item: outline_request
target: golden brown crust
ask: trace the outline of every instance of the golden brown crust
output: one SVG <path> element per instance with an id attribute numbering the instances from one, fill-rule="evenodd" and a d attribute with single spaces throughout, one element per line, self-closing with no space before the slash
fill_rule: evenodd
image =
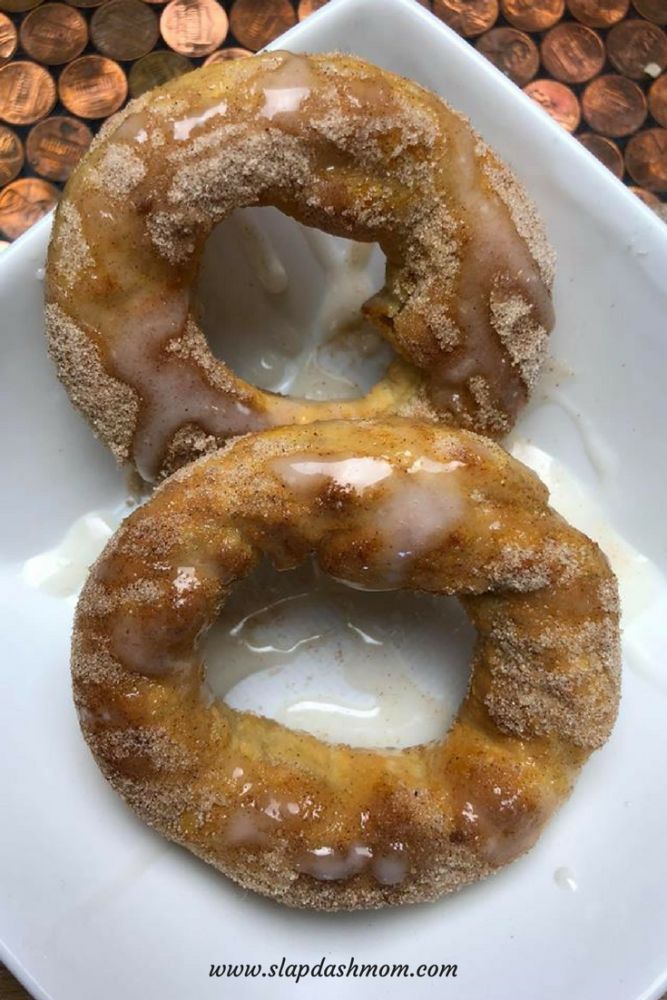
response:
<path id="1" fill-rule="evenodd" d="M 513 175 L 444 102 L 415 84 L 359 60 L 343 55 L 294 56 L 278 52 L 209 67 L 185 76 L 134 102 L 108 123 L 69 182 L 56 215 L 47 268 L 47 330 L 65 387 L 118 457 L 128 454 L 146 477 L 156 478 L 238 433 L 319 419 L 377 417 L 407 412 L 411 405 L 441 420 L 497 436 L 507 432 L 538 376 L 552 319 L 549 294 L 554 260 L 535 210 Z M 363 307 L 400 355 L 393 370 L 366 398 L 342 403 L 283 399 L 243 382 L 211 354 L 190 310 L 189 293 L 209 230 L 239 206 L 268 204 L 327 232 L 380 243 L 388 260 L 385 287 Z M 112 415 L 101 411 L 129 392 L 135 404 Z M 73 346 L 86 340 L 96 349 L 95 362 Z M 198 428 L 189 451 L 180 430 L 185 426 Z"/>
<path id="2" fill-rule="evenodd" d="M 120 528 L 91 572 L 76 611 L 72 663 L 75 697 L 84 734 L 105 776 L 147 822 L 245 886 L 295 906 L 351 909 L 431 899 L 483 877 L 531 847 L 549 817 L 565 798 L 583 761 L 606 740 L 616 715 L 619 693 L 618 601 L 615 579 L 598 547 L 547 507 L 547 492 L 537 478 L 490 441 L 464 431 L 396 419 L 388 422 L 331 422 L 279 429 L 245 437 L 177 472 Z M 449 733 L 439 742 L 398 751 L 372 751 L 330 744 L 204 697 L 198 644 L 233 584 L 265 553 L 280 567 L 298 564 L 312 552 L 324 570 L 359 587 L 417 589 L 459 596 L 478 631 L 469 692 Z"/>

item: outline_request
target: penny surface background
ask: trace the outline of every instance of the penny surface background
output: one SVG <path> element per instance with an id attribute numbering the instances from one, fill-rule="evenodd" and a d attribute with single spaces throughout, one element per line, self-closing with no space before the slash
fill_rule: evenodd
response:
<path id="1" fill-rule="evenodd" d="M 64 0 L 0 0 L 0 251 L 54 206 L 65 182 L 101 124 L 131 98 L 205 63 L 248 56 L 324 5 L 328 0 Z M 667 207 L 667 0 L 441 0 L 416 0 L 457 31 L 506 74 L 665 220 Z"/>

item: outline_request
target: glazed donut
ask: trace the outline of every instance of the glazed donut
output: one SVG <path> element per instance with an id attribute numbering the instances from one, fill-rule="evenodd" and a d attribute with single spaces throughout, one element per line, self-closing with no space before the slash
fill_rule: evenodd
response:
<path id="1" fill-rule="evenodd" d="M 498 437 L 510 428 L 539 373 L 551 320 L 552 256 L 540 221 L 520 184 L 458 114 L 421 86 L 354 58 L 338 55 L 299 56 L 274 52 L 199 69 L 136 100 L 108 122 L 71 178 L 56 214 L 47 265 L 47 330 L 52 354 L 69 395 L 120 460 L 132 460 L 145 478 L 154 479 L 222 444 L 229 436 L 279 425 L 325 419 L 399 415 L 433 418 Z M 271 204 L 302 223 L 363 242 L 378 242 L 387 257 L 386 284 L 363 308 L 400 357 L 366 398 L 316 403 L 267 393 L 241 380 L 211 354 L 195 316 L 192 291 L 203 248 L 211 229 L 238 207 Z"/>
<path id="2" fill-rule="evenodd" d="M 120 528 L 92 570 L 77 607 L 73 643 L 73 683 L 83 733 L 107 779 L 145 821 L 246 887 L 297 907 L 352 909 L 433 899 L 493 872 L 528 850 L 555 809 L 564 801 L 583 762 L 609 736 L 620 698 L 617 582 L 599 548 L 547 506 L 548 493 L 537 478 L 493 442 L 470 432 L 395 418 L 389 421 L 337 421 L 279 428 L 233 440 L 226 448 L 177 472 Z M 201 641 L 232 586 L 266 554 L 278 568 L 295 567 L 312 553 L 323 570 L 357 588 L 404 589 L 458 595 L 478 632 L 468 693 L 449 732 L 438 742 L 385 752 L 329 743 L 206 697 Z"/>

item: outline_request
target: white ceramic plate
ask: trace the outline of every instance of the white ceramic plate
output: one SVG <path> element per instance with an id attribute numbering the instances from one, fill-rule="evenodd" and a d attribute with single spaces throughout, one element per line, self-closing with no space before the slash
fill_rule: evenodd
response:
<path id="1" fill-rule="evenodd" d="M 667 753 L 667 674 L 664 667 L 665 448 L 656 442 L 665 425 L 667 368 L 665 345 L 667 229 L 597 163 L 467 45 L 410 0 L 338 0 L 286 36 L 280 44 L 298 51 L 348 50 L 424 83 L 471 117 L 478 130 L 512 164 L 539 203 L 559 255 L 553 352 L 559 363 L 519 427 L 518 450 L 553 478 L 575 476 L 596 502 L 592 531 L 602 516 L 656 567 L 604 533 L 625 582 L 634 605 L 628 617 L 622 711 L 611 742 L 588 764 L 573 796 L 529 855 L 496 877 L 435 905 L 352 915 L 291 912 L 243 892 L 137 822 L 99 776 L 79 733 L 69 691 L 68 652 L 72 604 L 31 585 L 24 562 L 54 545 L 84 512 L 123 504 L 125 480 L 73 410 L 57 382 L 44 348 L 40 274 L 50 222 L 37 225 L 0 259 L 0 318 L 3 354 L 1 411 L 6 471 L 0 541 L 4 654 L 0 726 L 0 956 L 37 996 L 60 1000 L 291 996 L 418 997 L 442 993 L 467 1000 L 598 1000 L 652 1000 L 667 985 L 667 800 L 663 768 Z M 211 963 L 279 963 L 284 955 L 288 963 L 348 963 L 457 963 L 457 978 L 315 978 L 208 978 Z M 288 273 L 298 255 L 307 267 L 307 248 L 288 251 Z M 585 503 L 575 498 L 573 508 L 585 520 Z"/>

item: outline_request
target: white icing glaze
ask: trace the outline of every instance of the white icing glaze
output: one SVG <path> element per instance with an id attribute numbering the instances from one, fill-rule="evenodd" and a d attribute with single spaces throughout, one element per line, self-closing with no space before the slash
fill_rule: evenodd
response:
<path id="1" fill-rule="evenodd" d="M 312 459 L 305 456 L 297 459 L 289 458 L 276 460 L 273 464 L 274 469 L 285 483 L 297 492 L 309 494 L 321 487 L 324 481 L 329 479 L 344 489 L 351 489 L 358 493 L 362 493 L 368 488 L 386 479 L 393 474 L 392 465 L 386 460 L 369 457 L 355 457 L 347 459 Z"/>
<path id="2" fill-rule="evenodd" d="M 405 560 L 420 554 L 440 541 L 460 522 L 464 511 L 464 502 L 456 481 L 456 471 L 464 465 L 460 462 L 438 462 L 422 457 L 416 459 L 407 470 L 393 468 L 387 460 L 365 457 L 344 459 L 321 456 L 316 458 L 292 456 L 272 461 L 272 468 L 282 481 L 298 494 L 315 495 L 329 480 L 340 488 L 360 494 L 373 487 L 379 487 L 372 509 L 363 517 L 368 522 L 367 532 L 380 541 L 381 555 L 375 560 L 385 569 L 387 585 L 400 586 Z"/>
<path id="3" fill-rule="evenodd" d="M 532 444 L 517 438 L 511 446 L 511 454 L 535 471 L 550 491 L 550 504 L 574 526 L 596 541 L 608 557 L 612 567 L 618 578 L 625 629 L 644 614 L 654 602 L 663 603 L 667 594 L 667 582 L 657 566 L 633 547 L 608 522 L 598 503 L 560 461 Z"/>
<path id="4" fill-rule="evenodd" d="M 554 873 L 554 881 L 559 888 L 572 892 L 576 892 L 578 889 L 578 884 L 572 871 L 566 867 L 559 867 Z"/>
<path id="5" fill-rule="evenodd" d="M 184 365 L 182 359 L 164 353 L 165 344 L 182 329 L 188 311 L 188 294 L 175 288 L 158 302 L 150 299 L 138 288 L 131 314 L 135 319 L 116 331 L 111 358 L 118 375 L 140 392 L 144 405 L 134 444 L 135 461 L 141 474 L 147 481 L 153 478 L 165 445 L 179 427 L 190 422 L 204 428 L 210 434 L 233 434 L 262 429 L 270 423 L 268 417 L 255 413 L 241 401 L 224 397 L 195 367 Z M 328 397 L 337 383 L 347 396 L 359 395 L 360 387 L 356 377 L 342 377 L 330 371 L 341 362 L 328 360 L 333 353 L 346 353 L 330 339 L 330 349 L 324 352 L 311 343 L 291 365 L 293 374 L 303 364 L 303 376 L 285 380 L 285 363 L 276 350 L 274 359 L 281 390 L 318 398 Z M 245 235 L 241 241 L 245 252 L 252 257 L 260 282 L 273 295 L 279 295 L 287 286 L 286 270 L 268 239 L 250 218 L 242 217 L 235 223 Z M 334 293 L 351 281 L 349 304 L 337 314 L 328 303 L 333 300 L 325 295 L 323 302 L 324 314 L 320 313 L 315 326 L 319 335 L 339 331 L 338 323 L 348 323 L 352 306 L 366 289 L 358 278 L 359 260 L 365 260 L 365 253 L 359 255 L 353 245 L 343 258 L 353 265 L 342 263 L 337 270 Z M 361 347 L 370 355 L 375 374 L 386 366 L 388 353 L 380 347 L 380 337 L 367 332 Z"/>
<path id="6" fill-rule="evenodd" d="M 231 815 L 227 822 L 224 835 L 225 840 L 231 845 L 258 845 L 265 846 L 270 843 L 270 837 L 268 832 L 261 823 L 261 819 L 253 809 L 239 809 Z"/>
<path id="7" fill-rule="evenodd" d="M 249 212 L 235 214 L 231 217 L 230 222 L 235 228 L 239 235 L 242 248 L 262 287 L 272 295 L 277 295 L 286 290 L 288 282 L 287 273 L 280 257 L 276 251 L 269 237 L 259 224 L 255 222 Z"/>
<path id="8" fill-rule="evenodd" d="M 194 130 L 209 120 L 214 117 L 223 116 L 227 110 L 227 101 L 222 101 L 215 105 L 205 108 L 200 114 L 184 118 L 174 123 L 173 128 L 173 136 L 176 141 L 185 141 L 189 139 Z M 139 138 L 142 136 L 147 137 L 143 128 L 135 137 L 136 141 L 142 142 L 146 139 Z"/>
<path id="9" fill-rule="evenodd" d="M 211 386 L 199 369 L 185 364 L 181 358 L 165 356 L 163 350 L 166 342 L 180 331 L 186 321 L 188 298 L 186 290 L 173 290 L 170 298 L 165 297 L 159 302 L 148 300 L 142 303 L 142 290 L 136 292 L 136 307 L 130 315 L 135 318 L 117 332 L 111 354 L 114 366 L 121 378 L 140 391 L 143 401 L 142 415 L 134 440 L 135 461 L 140 474 L 149 481 L 154 477 L 165 446 L 179 427 L 188 423 L 199 424 L 212 434 L 241 433 L 266 427 L 266 420 L 255 414 L 240 401 L 223 396 L 219 390 Z"/>
<path id="10" fill-rule="evenodd" d="M 215 693 L 238 709 L 259 712 L 295 729 L 307 730 L 322 739 L 367 747 L 412 745 L 441 737 L 465 692 L 473 633 L 457 601 L 420 594 L 354 594 L 309 563 L 296 570 L 279 573 L 265 566 L 235 588 L 218 621 L 209 634 L 204 651 L 208 682 Z"/>
<path id="11" fill-rule="evenodd" d="M 586 455 L 599 479 L 603 480 L 612 476 L 617 470 L 620 463 L 616 453 L 597 431 L 593 424 L 581 410 L 576 406 L 562 389 L 554 385 L 545 390 L 542 395 L 542 401 L 550 402 L 559 407 L 566 413 L 578 431 Z"/>
<path id="12" fill-rule="evenodd" d="M 162 677 L 186 672 L 192 669 L 196 662 L 196 655 L 190 655 L 183 657 L 176 655 L 170 646 L 170 636 L 164 630 L 163 623 L 158 623 L 155 627 L 147 629 L 144 621 L 129 611 L 125 613 L 117 612 L 114 617 L 110 635 L 110 652 L 119 659 L 125 669 L 147 676 L 157 676 Z"/>
<path id="13" fill-rule="evenodd" d="M 69 597 L 75 595 L 82 586 L 89 569 L 120 522 L 133 507 L 129 504 L 114 510 L 93 511 L 86 513 L 73 524 L 55 547 L 30 558 L 23 565 L 22 578 L 30 586 L 56 597 Z"/>
<path id="14" fill-rule="evenodd" d="M 417 555 L 434 546 L 438 542 L 443 542 L 446 535 L 459 524 L 464 512 L 463 500 L 457 490 L 455 482 L 449 477 L 440 475 L 436 478 L 431 472 L 418 472 L 409 481 L 398 482 L 376 509 L 373 519 L 383 546 L 386 564 L 390 574 L 387 582 L 399 582 L 402 573 L 401 562 Z"/>
<path id="15" fill-rule="evenodd" d="M 336 881 L 349 879 L 364 870 L 372 856 L 371 848 L 361 845 L 353 845 L 344 853 L 337 851 L 331 847 L 325 846 L 309 851 L 303 852 L 298 862 L 298 870 L 321 881 Z"/>
<path id="16" fill-rule="evenodd" d="M 376 246 L 335 239 L 309 227 L 300 227 L 310 250 L 322 269 L 325 284 L 310 336 L 304 343 L 296 373 L 285 388 L 290 394 L 310 399 L 357 398 L 383 375 L 393 356 L 392 348 L 362 316 L 360 307 L 378 289 L 368 266 Z"/>
<path id="17" fill-rule="evenodd" d="M 215 353 L 245 380 L 270 391 L 315 400 L 359 397 L 382 377 L 393 356 L 391 347 L 361 314 L 361 306 L 382 283 L 383 256 L 377 245 L 353 243 L 292 222 L 272 208 L 252 208 L 235 211 L 228 221 L 214 230 L 205 250 L 200 271 L 197 297 L 202 325 Z M 252 352 L 243 348 L 252 337 Z"/>
<path id="18" fill-rule="evenodd" d="M 289 115 L 298 112 L 302 104 L 308 97 L 312 88 L 312 75 L 307 60 L 303 57 L 280 51 L 281 62 L 277 67 L 265 73 L 259 85 L 262 89 L 264 101 L 259 114 L 271 121 L 279 115 L 283 124 Z"/>
<path id="19" fill-rule="evenodd" d="M 553 311 L 550 296 L 525 242 L 517 233 L 507 207 L 480 177 L 481 171 L 476 158 L 476 139 L 465 126 L 459 124 L 452 129 L 454 152 L 451 174 L 455 184 L 455 195 L 465 215 L 466 233 L 458 281 L 455 319 L 465 338 L 465 345 L 448 356 L 446 362 L 437 368 L 433 376 L 433 394 L 441 403 L 449 403 L 455 412 L 460 406 L 460 394 L 471 376 L 480 375 L 486 379 L 498 404 L 509 414 L 515 414 L 525 398 L 525 389 L 492 324 L 490 305 L 492 295 L 499 300 L 518 295 L 530 306 L 534 320 L 548 331 L 553 324 Z M 498 260 L 503 260 L 503 270 L 499 270 Z M 488 238 L 491 230 L 494 234 L 493 242 Z"/>
<path id="20" fill-rule="evenodd" d="M 374 859 L 372 866 L 373 873 L 379 883 L 389 886 L 400 884 L 406 876 L 408 868 L 407 857 L 401 844 L 400 850 L 396 849 L 389 854 L 381 855 Z"/>
<path id="21" fill-rule="evenodd" d="M 550 504 L 571 523 L 596 541 L 607 556 L 618 579 L 622 612 L 622 642 L 624 663 L 663 695 L 667 694 L 667 677 L 662 669 L 664 642 L 664 623 L 667 617 L 667 578 L 661 569 L 646 556 L 631 545 L 608 521 L 598 502 L 558 460 L 528 442 L 516 439 L 511 448 L 512 454 L 535 471 L 550 490 Z"/>
<path id="22" fill-rule="evenodd" d="M 337 850 L 329 846 L 324 846 L 303 853 L 297 863 L 298 870 L 322 881 L 344 881 L 364 871 L 370 871 L 379 883 L 386 886 L 398 885 L 405 878 L 408 868 L 407 857 L 403 844 L 394 844 L 389 852 L 375 857 L 372 848 L 365 845 L 353 844 L 345 851 Z"/>
<path id="23" fill-rule="evenodd" d="M 183 595 L 192 590 L 197 589 L 200 585 L 200 581 L 195 566 L 182 566 L 177 568 L 177 571 L 173 581 L 173 586 L 176 592 L 176 598 L 175 602 L 178 607 L 186 602 Z"/>

